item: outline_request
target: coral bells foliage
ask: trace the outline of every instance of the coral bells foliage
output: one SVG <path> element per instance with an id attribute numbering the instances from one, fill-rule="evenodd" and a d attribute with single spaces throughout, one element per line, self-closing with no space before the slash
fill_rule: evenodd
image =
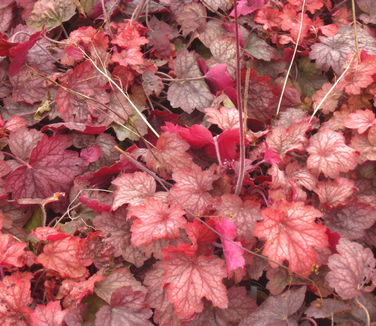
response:
<path id="1" fill-rule="evenodd" d="M 376 219 L 376 24 L 374 4 L 372 0 L 356 0 L 355 23 L 350 1 L 324 0 L 98 0 L 82 1 L 60 0 L 0 0 L 0 326 L 152 325 L 175 326 L 227 325 L 232 326 L 301 325 L 372 325 L 376 323 L 375 273 Z"/>

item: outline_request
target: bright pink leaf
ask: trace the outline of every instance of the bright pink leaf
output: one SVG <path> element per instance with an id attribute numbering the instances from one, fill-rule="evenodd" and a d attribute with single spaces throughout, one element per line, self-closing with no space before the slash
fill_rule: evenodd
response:
<path id="1" fill-rule="evenodd" d="M 37 258 L 37 262 L 41 264 L 47 269 L 51 269 L 59 273 L 62 277 L 79 278 L 87 276 L 89 271 L 85 268 L 92 263 L 90 260 L 83 259 L 81 255 L 82 242 L 80 238 L 72 236 L 70 236 L 63 239 L 52 241 L 44 246 L 43 251 Z"/>
<path id="2" fill-rule="evenodd" d="M 148 245 L 154 240 L 166 238 L 167 239 L 175 239 L 179 237 L 180 233 L 180 229 L 184 227 L 187 222 L 184 217 L 185 211 L 175 204 L 170 205 L 161 200 L 151 198 L 147 198 L 143 205 L 132 207 L 129 211 L 127 215 L 138 218 L 133 223 L 131 229 L 132 234 L 131 241 L 133 246 Z"/>
<path id="3" fill-rule="evenodd" d="M 209 169 L 203 171 L 199 166 L 192 164 L 190 169 L 186 168 L 175 171 L 172 176 L 176 183 L 171 189 L 171 193 L 175 200 L 181 205 L 183 209 L 186 209 L 195 214 L 203 215 L 208 210 L 213 203 L 213 198 L 209 191 L 213 189 L 213 182 L 217 180 L 219 177 L 216 173 L 216 166 L 212 165 Z"/>
<path id="4" fill-rule="evenodd" d="M 295 323 L 293 318 L 288 318 L 292 315 L 301 307 L 305 299 L 306 287 L 301 287 L 297 289 L 293 289 L 289 290 L 278 296 L 269 296 L 263 304 L 258 307 L 258 309 L 240 323 L 239 326 L 255 326 L 278 325 L 282 326 L 292 324 L 290 323 Z"/>
<path id="5" fill-rule="evenodd" d="M 145 172 L 137 172 L 133 173 L 129 173 L 123 174 L 118 177 L 111 182 L 116 186 L 116 190 L 114 194 L 113 210 L 117 209 L 124 204 L 137 205 L 143 204 L 145 198 L 154 196 L 156 189 L 156 182 L 153 177 Z"/>
<path id="6" fill-rule="evenodd" d="M 257 223 L 255 228 L 254 235 L 262 239 L 267 239 L 263 250 L 263 254 L 273 260 L 281 264 L 286 260 L 289 265 L 289 270 L 296 273 L 305 274 L 311 273 L 313 265 L 317 264 L 318 260 L 316 252 L 314 248 L 326 248 L 328 244 L 325 226 L 315 223 L 316 218 L 322 217 L 322 213 L 310 206 L 306 206 L 301 202 L 296 202 L 290 203 L 281 201 L 276 203 L 271 207 L 262 210 L 264 221 Z"/>
<path id="7" fill-rule="evenodd" d="M 372 291 L 372 286 L 369 290 L 367 284 L 374 278 L 376 261 L 371 250 L 357 243 L 341 238 L 337 247 L 338 254 L 332 255 L 329 259 L 328 265 L 331 271 L 326 275 L 326 279 L 331 287 L 333 287 L 341 298 L 345 300 L 354 298 L 362 294 L 363 291 Z"/>
<path id="8" fill-rule="evenodd" d="M 307 167 L 317 173 L 323 172 L 326 177 L 336 178 L 340 172 L 347 172 L 354 169 L 356 167 L 358 160 L 358 153 L 353 149 L 345 144 L 344 136 L 340 133 L 327 129 L 322 129 L 310 138 L 310 143 L 306 150 L 310 154 L 307 161 Z"/>
<path id="9" fill-rule="evenodd" d="M 368 110 L 357 110 L 356 112 L 350 113 L 344 121 L 344 126 L 351 129 L 357 129 L 358 133 L 362 134 L 367 131 L 370 127 L 376 124 L 376 120 L 375 115 L 372 111 Z"/>
<path id="10" fill-rule="evenodd" d="M 22 242 L 16 241 L 12 235 L 0 233 L 0 265 L 5 265 L 5 266 L 9 265 L 18 267 L 22 267 L 24 264 L 24 258 L 26 243 Z"/>
<path id="11" fill-rule="evenodd" d="M 339 177 L 334 180 L 321 181 L 317 183 L 316 187 L 314 190 L 319 197 L 321 204 L 325 204 L 331 207 L 333 207 L 346 204 L 347 199 L 351 196 L 356 189 L 352 180 L 340 177 Z"/>
<path id="12" fill-rule="evenodd" d="M 215 227 L 218 232 L 223 236 L 222 242 L 223 246 L 223 250 L 227 268 L 227 271 L 230 275 L 230 272 L 238 268 L 242 268 L 245 266 L 244 251 L 240 246 L 243 244 L 239 241 L 232 242 L 235 238 L 237 233 L 236 231 L 236 227 L 235 223 L 230 220 L 225 218 L 221 218 L 220 220 L 215 220 Z M 232 241 L 227 241 L 231 239 Z"/>
<path id="13" fill-rule="evenodd" d="M 37 306 L 31 315 L 31 326 L 59 326 L 63 325 L 64 318 L 68 311 L 67 310 L 63 311 L 61 310 L 60 301 L 51 301 L 46 305 L 37 305 Z"/>
<path id="14" fill-rule="evenodd" d="M 72 145 L 70 137 L 65 135 L 49 137 L 47 135 L 43 135 L 42 139 L 38 142 L 31 152 L 29 160 L 27 165 L 22 165 L 12 172 L 5 180 L 5 186 L 7 191 L 11 192 L 14 199 L 25 198 L 46 198 L 50 197 L 57 192 L 68 192 L 75 176 L 79 174 L 82 170 L 81 164 L 82 160 L 78 157 L 77 153 L 66 149 Z"/>
<path id="15" fill-rule="evenodd" d="M 178 248 L 169 247 L 164 249 L 165 257 L 162 261 L 162 267 L 165 272 L 163 279 L 163 283 L 167 288 L 169 301 L 174 304 L 176 314 L 181 318 L 190 318 L 195 313 L 201 312 L 204 308 L 202 300 L 204 297 L 212 302 L 214 306 L 224 309 L 228 306 L 227 290 L 222 281 L 223 278 L 228 276 L 224 265 L 224 261 L 214 256 L 202 256 L 188 255 Z"/>
<path id="16" fill-rule="evenodd" d="M 227 69 L 227 65 L 225 64 L 218 64 L 210 69 L 206 72 L 205 76 L 208 81 L 209 86 L 210 86 L 214 93 L 231 88 L 234 86 L 234 82 L 229 74 L 228 75 Z"/>

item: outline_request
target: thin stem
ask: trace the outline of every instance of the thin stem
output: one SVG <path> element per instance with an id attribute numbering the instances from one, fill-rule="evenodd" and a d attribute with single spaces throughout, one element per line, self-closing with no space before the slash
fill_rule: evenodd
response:
<path id="1" fill-rule="evenodd" d="M 2 151 L 2 153 L 11 157 L 22 164 L 23 165 L 27 166 L 28 168 L 32 168 L 32 166 L 28 163 L 16 156 L 8 152 Z"/>
<path id="2" fill-rule="evenodd" d="M 291 59 L 289 67 L 287 71 L 286 75 L 281 92 L 278 104 L 277 109 L 276 115 L 278 116 L 282 103 L 282 102 L 287 85 L 288 79 L 293 65 L 298 48 L 302 32 L 303 27 L 304 15 L 306 0 L 303 0 L 301 10 L 301 17 L 298 34 L 296 43 L 294 49 L 293 55 Z"/>
<path id="3" fill-rule="evenodd" d="M 183 78 L 161 78 L 162 81 L 175 82 L 179 82 L 194 81 L 201 80 L 207 78 L 204 76 L 197 76 L 199 77 Z"/>
<path id="4" fill-rule="evenodd" d="M 236 49 L 236 83 L 237 99 L 237 103 L 239 118 L 239 134 L 240 140 L 239 142 L 240 146 L 239 169 L 239 173 L 237 179 L 235 190 L 235 194 L 239 195 L 241 191 L 244 179 L 245 159 L 245 151 L 244 128 L 243 111 L 244 111 L 242 98 L 241 93 L 241 62 L 240 45 L 239 32 L 238 19 L 237 4 L 235 0 L 234 12 L 235 16 L 235 27 Z"/>
<path id="5" fill-rule="evenodd" d="M 304 317 L 300 320 L 306 320 L 310 322 L 315 326 L 318 326 L 317 322 L 313 319 L 309 317 Z"/>
<path id="6" fill-rule="evenodd" d="M 371 325 L 371 319 L 368 311 L 366 307 L 359 301 L 358 296 L 357 298 L 356 296 L 355 301 L 361 309 L 365 312 L 367 323 L 366 325 L 369 326 Z"/>
<path id="7" fill-rule="evenodd" d="M 132 14 L 131 19 L 131 21 L 137 21 L 145 5 L 145 3 L 149 0 L 142 0 L 138 6 L 137 6 Z"/>
<path id="8" fill-rule="evenodd" d="M 353 0 L 351 1 L 352 5 L 352 12 L 353 24 L 354 32 L 355 44 L 355 48 L 358 60 L 359 63 L 361 61 L 359 47 L 359 43 L 357 30 L 357 26 L 356 13 L 355 0 Z"/>
<path id="9" fill-rule="evenodd" d="M 92 58 L 89 57 L 83 50 L 79 48 L 84 54 L 87 59 L 92 63 L 96 70 L 106 78 L 111 84 L 117 88 L 120 93 L 127 99 L 129 103 L 136 112 L 144 122 L 147 125 L 157 138 L 159 138 L 159 134 L 150 124 L 142 113 L 133 102 L 125 93 L 121 87 L 106 73 L 99 68 Z"/>
<path id="10" fill-rule="evenodd" d="M 336 81 L 325 95 L 321 100 L 317 106 L 314 110 L 313 114 L 312 114 L 310 119 L 309 122 L 311 122 L 313 118 L 319 110 L 325 101 L 333 91 L 341 80 L 346 74 L 350 68 L 352 63 L 355 56 L 356 55 L 353 55 L 346 68 L 340 76 Z"/>

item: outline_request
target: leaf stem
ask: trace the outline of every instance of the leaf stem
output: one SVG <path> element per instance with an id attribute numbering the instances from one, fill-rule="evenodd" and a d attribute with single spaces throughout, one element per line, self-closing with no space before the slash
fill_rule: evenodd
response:
<path id="1" fill-rule="evenodd" d="M 359 47 L 359 42 L 357 30 L 356 10 L 355 4 L 355 0 L 353 0 L 351 1 L 352 5 L 352 14 L 354 33 L 355 45 L 356 55 L 357 53 L 358 62 L 360 62 L 361 61 Z"/>
<path id="2" fill-rule="evenodd" d="M 236 49 L 236 83 L 237 101 L 237 105 L 239 117 L 239 143 L 240 147 L 239 168 L 237 180 L 235 190 L 235 194 L 239 195 L 241 191 L 244 179 L 245 161 L 245 150 L 244 127 L 244 123 L 243 114 L 244 110 L 242 98 L 241 93 L 241 62 L 240 45 L 239 32 L 238 19 L 237 4 L 236 0 L 235 0 L 234 10 L 235 18 L 235 27 Z"/>
<path id="3" fill-rule="evenodd" d="M 11 153 L 3 151 L 2 152 L 2 153 L 7 155 L 11 157 L 22 164 L 31 169 L 32 167 L 31 165 L 23 160 L 16 156 Z"/>
<path id="4" fill-rule="evenodd" d="M 354 54 L 343 72 L 340 76 L 336 81 L 325 95 L 321 100 L 315 109 L 310 118 L 309 122 L 311 122 L 316 113 L 317 113 L 325 101 L 333 91 L 341 80 L 346 74 L 347 72 L 350 68 L 352 63 L 355 56 Z"/>
<path id="5" fill-rule="evenodd" d="M 306 0 L 303 0 L 301 10 L 301 17 L 298 34 L 296 43 L 294 49 L 294 50 L 290 63 L 289 67 L 287 71 L 286 75 L 281 92 L 277 108 L 276 115 L 278 116 L 282 103 L 282 102 L 287 85 L 288 79 L 293 65 L 298 48 L 302 32 L 303 27 L 304 15 Z"/>
<path id="6" fill-rule="evenodd" d="M 371 325 L 371 319 L 368 311 L 366 307 L 359 301 L 358 296 L 357 298 L 356 296 L 355 301 L 361 309 L 365 312 L 367 323 L 366 325 L 369 326 Z"/>

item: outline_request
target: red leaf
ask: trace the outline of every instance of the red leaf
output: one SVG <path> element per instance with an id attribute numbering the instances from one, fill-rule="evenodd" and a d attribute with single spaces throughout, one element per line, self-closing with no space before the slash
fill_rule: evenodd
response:
<path id="1" fill-rule="evenodd" d="M 144 205 L 133 207 L 128 211 L 128 216 L 135 216 L 137 219 L 133 223 L 131 229 L 132 234 L 131 241 L 133 246 L 148 245 L 154 240 L 163 239 L 177 239 L 180 235 L 180 228 L 182 230 L 187 222 L 184 216 L 186 212 L 177 205 L 170 205 L 161 200 L 151 198 L 145 200 Z"/>
<path id="2" fill-rule="evenodd" d="M 75 307 L 89 294 L 93 294 L 94 290 L 95 283 L 102 281 L 104 279 L 103 275 L 95 274 L 88 279 L 78 282 L 73 280 L 67 279 L 63 280 L 56 297 L 58 299 L 63 299 L 64 307 L 69 308 Z"/>
<path id="3" fill-rule="evenodd" d="M 44 246 L 43 251 L 37 258 L 37 262 L 41 264 L 47 269 L 51 269 L 59 273 L 62 277 L 77 278 L 86 277 L 89 271 L 85 268 L 92 263 L 90 260 L 85 260 L 81 255 L 82 242 L 80 238 L 71 236 L 62 239 L 50 242 Z"/>
<path id="4" fill-rule="evenodd" d="M 104 212 L 108 212 L 110 211 L 112 207 L 109 205 L 105 203 L 101 203 L 98 199 L 86 197 L 87 196 L 80 196 L 79 201 L 95 211 L 100 214 Z"/>
<path id="5" fill-rule="evenodd" d="M 372 111 L 368 110 L 358 110 L 355 112 L 351 113 L 345 118 L 344 122 L 344 126 L 351 129 L 357 129 L 358 133 L 362 134 L 368 130 L 368 128 L 369 128 L 376 124 L 376 120 L 375 115 Z"/>
<path id="6" fill-rule="evenodd" d="M 9 52 L 9 56 L 13 58 L 9 68 L 9 74 L 12 76 L 18 73 L 20 69 L 26 61 L 28 52 L 35 44 L 41 37 L 42 33 L 44 33 L 44 31 L 39 32 L 35 33 L 34 34 L 30 36 L 29 40 L 22 43 L 20 43 L 10 48 Z"/>
<path id="7" fill-rule="evenodd" d="M 321 204 L 325 204 L 331 207 L 333 207 L 346 204 L 347 200 L 353 193 L 356 188 L 353 181 L 349 179 L 339 177 L 334 180 L 330 180 L 318 182 L 314 190 L 318 194 Z"/>
<path id="8" fill-rule="evenodd" d="M 42 305 L 37 305 L 37 306 L 31 315 L 31 326 L 61 326 L 68 311 L 67 310 L 63 311 L 61 310 L 60 301 L 50 301 L 46 306 Z"/>
<path id="9" fill-rule="evenodd" d="M 340 133 L 327 129 L 322 129 L 310 138 L 310 143 L 306 150 L 310 154 L 307 161 L 307 167 L 317 173 L 323 172 L 326 177 L 336 178 L 340 172 L 347 172 L 354 169 L 356 167 L 358 160 L 358 153 L 353 149 L 345 144 L 344 136 Z"/>
<path id="10" fill-rule="evenodd" d="M 33 310 L 29 307 L 33 301 L 31 297 L 30 292 L 32 273 L 21 273 L 17 272 L 5 277 L 0 281 L 0 319 L 4 325 L 17 325 L 24 326 L 29 325 L 29 317 Z"/>
<path id="11" fill-rule="evenodd" d="M 109 123 L 109 118 L 103 112 L 103 106 L 80 96 L 67 91 L 60 87 L 56 97 L 56 101 L 59 113 L 63 120 L 67 122 L 76 122 L 91 125 L 102 126 Z M 61 80 L 62 86 L 79 93 L 88 96 L 101 103 L 105 104 L 109 102 L 109 95 L 105 90 L 107 82 L 106 78 L 99 74 L 90 62 L 91 61 L 85 61 L 66 73 Z"/>
<path id="12" fill-rule="evenodd" d="M 192 164 L 190 169 L 186 168 L 175 171 L 172 176 L 176 183 L 171 189 L 171 193 L 175 200 L 181 205 L 183 209 L 186 209 L 195 214 L 202 215 L 209 209 L 213 202 L 213 198 L 209 192 L 209 191 L 213 189 L 213 182 L 220 177 L 216 174 L 216 166 L 212 165 L 209 169 L 203 171 L 199 166 Z"/>
<path id="13" fill-rule="evenodd" d="M 118 177 L 112 181 L 112 184 L 116 186 L 116 190 L 114 193 L 113 210 L 117 209 L 121 206 L 125 204 L 129 204 L 134 206 L 143 204 L 144 200 L 148 197 L 153 197 L 156 191 L 156 182 L 153 177 L 145 172 L 135 172 L 133 173 L 129 173 L 123 174 Z"/>
<path id="14" fill-rule="evenodd" d="M 158 139 L 155 150 L 154 148 L 146 152 L 145 159 L 147 166 L 164 177 L 169 177 L 173 171 L 181 168 L 190 167 L 192 163 L 192 157 L 186 152 L 190 147 L 188 143 L 184 140 L 176 133 L 168 132 L 164 132 Z M 174 125 L 167 123 L 165 124 L 169 128 Z"/>
<path id="15" fill-rule="evenodd" d="M 367 283 L 371 281 L 374 276 L 376 261 L 370 249 L 366 248 L 356 242 L 352 242 L 346 239 L 340 239 L 339 243 L 337 247 L 338 254 L 332 255 L 329 259 L 328 265 L 331 271 L 326 275 L 326 279 L 331 287 L 333 287 L 340 296 L 345 300 L 354 298 L 362 294 L 363 291 L 372 291 L 373 288 L 368 289 Z"/>
<path id="16" fill-rule="evenodd" d="M 75 176 L 79 174 L 82 170 L 81 164 L 82 162 L 77 153 L 72 151 L 66 150 L 66 148 L 71 146 L 71 138 L 67 136 L 54 136 L 49 138 L 47 135 L 43 135 L 42 139 L 38 142 L 31 152 L 28 164 L 20 166 L 9 175 L 5 181 L 5 186 L 8 192 L 12 192 L 13 199 L 26 198 L 46 198 L 50 197 L 57 192 L 68 192 Z"/>
<path id="17" fill-rule="evenodd" d="M 224 265 L 224 261 L 213 256 L 197 256 L 189 254 L 185 254 L 185 246 L 181 242 L 181 246 L 177 248 L 169 247 L 164 249 L 165 257 L 162 261 L 162 267 L 165 272 L 163 279 L 164 286 L 167 287 L 169 301 L 174 304 L 176 314 L 181 318 L 190 318 L 195 313 L 201 312 L 204 307 L 202 301 L 204 297 L 212 302 L 214 306 L 224 309 L 228 306 L 227 291 L 221 280 L 228 275 Z"/>
<path id="18" fill-rule="evenodd" d="M 238 268 L 242 268 L 245 266 L 244 251 L 240 246 L 242 245 L 240 241 L 231 242 L 227 240 L 234 240 L 236 237 L 236 226 L 233 222 L 225 218 L 219 220 L 215 220 L 215 227 L 218 232 L 224 237 L 221 239 L 223 246 L 223 250 L 227 268 L 227 272 L 230 273 Z"/>
<path id="19" fill-rule="evenodd" d="M 267 300 L 253 313 L 239 324 L 239 326 L 254 326 L 277 325 L 288 325 L 295 322 L 293 321 L 295 320 L 288 318 L 292 315 L 301 307 L 304 301 L 306 291 L 306 287 L 301 287 L 297 289 L 293 289 L 289 290 L 278 296 L 269 296 Z"/>
<path id="20" fill-rule="evenodd" d="M 136 291 L 129 286 L 125 286 L 117 289 L 112 293 L 111 300 L 111 306 L 102 306 L 96 314 L 95 325 L 98 326 L 111 326 L 115 325 L 130 326 L 150 326 L 154 325 L 148 320 L 152 315 L 152 311 L 147 308 L 145 301 L 145 293 L 141 291 Z"/>
<path id="21" fill-rule="evenodd" d="M 113 247 L 114 255 L 116 257 L 122 256 L 127 261 L 138 267 L 141 267 L 147 258 L 144 252 L 139 249 L 132 246 L 131 243 L 131 233 L 130 229 L 132 224 L 131 220 L 126 221 L 126 213 L 121 208 L 114 214 L 105 213 L 96 217 L 93 222 L 96 229 L 102 233 L 105 238 L 101 241 Z"/>
<path id="22" fill-rule="evenodd" d="M 22 267 L 24 264 L 24 258 L 26 243 L 17 241 L 14 239 L 12 235 L 6 234 L 0 234 L 0 265 L 5 265 L 5 266 L 9 265 L 18 267 Z"/>
<path id="23" fill-rule="evenodd" d="M 263 250 L 263 254 L 273 260 L 282 264 L 285 260 L 288 261 L 289 269 L 293 272 L 301 274 L 310 274 L 312 270 L 313 265 L 318 263 L 317 255 L 314 248 L 328 248 L 328 241 L 325 226 L 315 223 L 315 219 L 321 217 L 322 213 L 310 206 L 306 206 L 301 202 L 296 202 L 290 203 L 282 201 L 276 203 L 270 208 L 266 208 L 261 211 L 265 221 L 257 223 L 255 228 L 254 235 L 262 239 L 267 239 Z"/>
<path id="24" fill-rule="evenodd" d="M 17 45 L 17 43 L 13 43 L 6 40 L 9 38 L 5 35 L 1 33 L 0 34 L 0 56 L 10 56 L 10 49 L 15 46 Z"/>
<path id="25" fill-rule="evenodd" d="M 90 165 L 90 163 L 96 162 L 100 157 L 102 155 L 102 151 L 100 147 L 98 146 L 90 146 L 86 148 L 85 148 L 80 152 L 80 156 L 83 160 L 84 162 L 84 166 L 86 166 Z"/>

